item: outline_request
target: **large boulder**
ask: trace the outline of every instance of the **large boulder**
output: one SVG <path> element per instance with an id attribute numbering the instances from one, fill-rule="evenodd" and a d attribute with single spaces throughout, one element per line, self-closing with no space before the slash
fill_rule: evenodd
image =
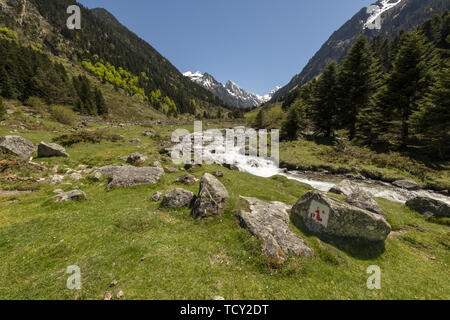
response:
<path id="1" fill-rule="evenodd" d="M 26 158 L 30 157 L 32 153 L 36 151 L 35 145 L 29 141 L 19 136 L 4 136 L 0 138 L 0 150 L 7 153 L 19 156 Z"/>
<path id="2" fill-rule="evenodd" d="M 38 146 L 38 157 L 44 158 L 45 157 L 66 157 L 66 158 L 70 157 L 68 153 L 66 152 L 65 148 L 57 144 L 53 143 L 49 143 L 41 142 Z"/>
<path id="3" fill-rule="evenodd" d="M 332 187 L 330 190 L 331 193 L 340 194 L 348 196 L 354 193 L 360 192 L 360 188 L 355 184 L 351 182 L 353 181 L 348 180 L 344 180 Z"/>
<path id="4" fill-rule="evenodd" d="M 351 194 L 347 197 L 346 202 L 352 205 L 369 211 L 380 215 L 386 218 L 387 216 L 386 214 L 372 197 L 367 193 L 361 190 L 361 192 L 356 192 Z"/>
<path id="5" fill-rule="evenodd" d="M 109 167 L 104 167 L 99 169 L 99 172 L 105 175 L 109 176 L 108 179 L 109 180 L 108 189 L 121 188 L 125 188 L 141 184 L 155 184 L 161 180 L 164 175 L 164 171 L 160 168 L 146 167 L 137 167 L 129 166 L 117 167 L 111 166 Z"/>
<path id="6" fill-rule="evenodd" d="M 205 173 L 202 178 L 200 183 L 200 187 L 198 196 L 194 204 L 194 208 L 193 213 L 194 218 L 200 218 L 222 214 L 224 212 L 225 202 L 229 195 L 224 185 L 212 175 L 208 173 Z"/>
<path id="7" fill-rule="evenodd" d="M 424 215 L 431 215 L 437 217 L 450 217 L 450 206 L 447 204 L 441 201 L 426 197 L 416 197 L 406 202 L 406 205 L 410 208 Z"/>
<path id="8" fill-rule="evenodd" d="M 240 197 L 245 203 L 244 207 L 248 208 L 241 211 L 239 216 L 241 221 L 241 225 L 248 229 L 256 237 L 262 241 L 262 253 L 267 256 L 272 264 L 282 264 L 285 260 L 287 254 L 311 257 L 313 254 L 312 250 L 306 245 L 305 241 L 292 232 L 289 228 L 289 215 L 287 211 L 292 207 L 280 202 L 264 202 L 259 199 Z"/>
<path id="9" fill-rule="evenodd" d="M 416 182 L 409 179 L 401 179 L 403 180 L 398 180 L 393 182 L 392 184 L 395 186 L 408 190 L 416 190 L 420 189 L 420 187 Z"/>
<path id="10" fill-rule="evenodd" d="M 127 163 L 134 165 L 137 165 L 145 163 L 147 160 L 148 162 L 148 157 L 145 156 L 139 153 L 134 153 L 130 155 L 129 155 L 127 159 Z"/>
<path id="11" fill-rule="evenodd" d="M 383 217 L 374 213 L 328 197 L 323 193 L 316 191 L 310 191 L 298 200 L 292 209 L 293 215 L 293 222 L 299 227 L 304 226 L 313 233 L 344 238 L 357 238 L 372 241 L 384 241 L 391 231 L 391 227 Z"/>
<path id="12" fill-rule="evenodd" d="M 57 202 L 77 201 L 82 200 L 87 200 L 87 196 L 86 195 L 83 191 L 77 190 L 72 190 L 74 191 L 64 192 L 60 193 L 54 197 L 56 203 Z"/>
<path id="13" fill-rule="evenodd" d="M 183 176 L 182 176 L 175 180 L 175 182 L 176 182 L 184 184 L 189 185 L 195 184 L 198 180 L 196 177 L 190 174 L 188 174 Z"/>
<path id="14" fill-rule="evenodd" d="M 191 205 L 192 202 L 195 196 L 192 192 L 179 188 L 177 188 L 165 194 L 162 202 L 162 206 L 166 208 L 180 208 Z"/>

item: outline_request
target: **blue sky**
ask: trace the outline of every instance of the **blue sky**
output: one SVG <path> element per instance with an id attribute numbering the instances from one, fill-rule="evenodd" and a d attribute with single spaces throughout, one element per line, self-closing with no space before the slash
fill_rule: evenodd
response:
<path id="1" fill-rule="evenodd" d="M 370 5 L 374 0 L 221 0 L 78 0 L 88 8 L 102 7 L 114 14 L 119 21 L 149 43 L 176 66 L 181 72 L 198 70 L 212 74 L 217 80 L 223 82 L 231 80 L 250 92 L 265 94 L 276 86 L 287 84 L 295 74 L 299 73 L 309 60 L 331 34 L 363 7 Z"/>

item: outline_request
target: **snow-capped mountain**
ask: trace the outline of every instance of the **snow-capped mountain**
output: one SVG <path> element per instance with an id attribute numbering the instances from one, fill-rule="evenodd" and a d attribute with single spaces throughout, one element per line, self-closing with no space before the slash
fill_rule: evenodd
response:
<path id="1" fill-rule="evenodd" d="M 270 100 L 275 93 L 280 87 L 276 88 L 269 93 L 263 96 L 256 94 L 247 92 L 235 83 L 231 81 L 228 81 L 224 84 L 217 81 L 214 77 L 207 73 L 202 73 L 199 71 L 195 72 L 187 71 L 183 75 L 208 90 L 231 106 L 246 109 L 252 108 L 260 105 Z"/>
<path id="2" fill-rule="evenodd" d="M 384 38 L 392 39 L 402 31 L 413 30 L 423 23 L 432 16 L 436 14 L 441 14 L 450 8 L 450 0 L 374 0 L 373 6 L 363 8 L 337 30 L 335 31 L 310 60 L 300 73 L 293 77 L 291 81 L 285 86 L 277 91 L 272 100 L 279 98 L 287 94 L 291 90 L 308 82 L 318 76 L 329 61 L 334 60 L 340 63 L 348 51 L 360 35 L 364 35 L 370 40 L 377 36 L 381 36 Z"/>

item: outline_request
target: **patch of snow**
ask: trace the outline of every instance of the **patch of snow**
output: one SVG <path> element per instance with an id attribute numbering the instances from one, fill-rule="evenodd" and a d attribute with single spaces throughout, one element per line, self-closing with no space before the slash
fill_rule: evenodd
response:
<path id="1" fill-rule="evenodd" d="M 392 0 L 382 0 L 378 2 L 378 3 L 374 5 L 374 7 L 378 6 L 378 9 L 373 10 L 371 14 L 364 25 L 364 29 L 369 27 L 369 25 L 373 25 L 376 20 L 381 17 L 382 14 L 387 11 L 393 8 L 402 2 L 402 0 L 396 0 L 398 1 Z"/>

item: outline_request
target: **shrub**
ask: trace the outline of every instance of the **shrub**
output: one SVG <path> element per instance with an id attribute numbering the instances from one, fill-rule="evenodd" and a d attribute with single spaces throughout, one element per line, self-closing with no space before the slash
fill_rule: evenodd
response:
<path id="1" fill-rule="evenodd" d="M 56 142 L 64 146 L 70 146 L 77 143 L 99 143 L 104 140 L 112 141 L 114 142 L 124 140 L 121 136 L 113 134 L 108 134 L 101 130 L 91 131 L 87 131 L 83 130 L 69 135 L 64 135 L 54 138 L 52 142 Z"/>
<path id="2" fill-rule="evenodd" d="M 77 117 L 76 113 L 72 111 L 69 107 L 59 106 L 52 106 L 50 109 L 51 115 L 59 122 L 63 124 L 69 125 L 73 125 Z"/>
<path id="3" fill-rule="evenodd" d="M 2 34 L 7 35 L 5 36 L 11 39 L 18 39 L 18 38 L 17 34 L 13 31 L 9 29 L 6 27 L 0 27 L 0 34 Z"/>
<path id="4" fill-rule="evenodd" d="M 45 111 L 45 107 L 46 105 L 44 101 L 38 97 L 34 96 L 30 96 L 24 103 L 25 105 L 32 108 L 40 113 L 42 113 Z"/>

